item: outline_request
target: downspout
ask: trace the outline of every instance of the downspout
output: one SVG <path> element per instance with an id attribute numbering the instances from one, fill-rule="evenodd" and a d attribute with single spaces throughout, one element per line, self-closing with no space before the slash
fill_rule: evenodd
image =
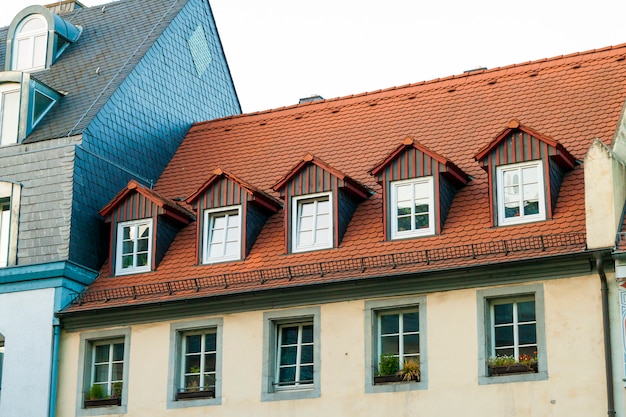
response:
<path id="1" fill-rule="evenodd" d="M 53 325 L 54 332 L 53 332 L 52 359 L 51 375 L 50 384 L 49 417 L 55 417 L 56 413 L 56 408 L 57 396 L 58 392 L 57 385 L 59 362 L 59 353 L 60 331 L 60 325 L 58 324 Z"/>
<path id="2" fill-rule="evenodd" d="M 596 253 L 595 255 L 598 274 L 600 278 L 601 289 L 603 325 L 604 339 L 605 365 L 607 396 L 607 416 L 616 416 L 614 396 L 613 371 L 611 341 L 610 330 L 609 307 L 609 298 L 607 280 L 603 264 L 602 253 Z"/>

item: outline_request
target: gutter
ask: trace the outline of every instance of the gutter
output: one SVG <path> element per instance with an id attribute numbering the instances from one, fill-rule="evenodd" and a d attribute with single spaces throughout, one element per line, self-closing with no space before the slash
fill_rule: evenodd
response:
<path id="1" fill-rule="evenodd" d="M 604 342 L 605 364 L 606 385 L 607 393 L 607 416 L 616 416 L 614 394 L 613 373 L 612 354 L 610 328 L 609 305 L 609 299 L 607 280 L 602 257 L 602 253 L 596 253 L 595 256 L 597 269 L 601 285 L 602 311 L 603 324 Z"/>
<path id="2" fill-rule="evenodd" d="M 51 375 L 50 384 L 49 407 L 49 417 L 56 417 L 56 406 L 58 390 L 57 381 L 58 377 L 59 365 L 59 353 L 60 331 L 60 325 L 58 324 L 53 325 L 54 330 L 53 333 L 52 360 Z"/>

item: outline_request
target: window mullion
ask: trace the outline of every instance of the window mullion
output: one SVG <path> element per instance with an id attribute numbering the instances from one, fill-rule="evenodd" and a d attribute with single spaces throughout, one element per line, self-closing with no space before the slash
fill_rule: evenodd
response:
<path id="1" fill-rule="evenodd" d="M 113 376 L 113 359 L 114 343 L 110 343 L 109 346 L 108 368 L 107 389 L 107 395 L 111 395 L 112 391 L 112 381 L 111 383 Z"/>
<path id="2" fill-rule="evenodd" d="M 201 334 L 200 358 L 200 374 L 199 389 L 202 390 L 205 385 L 204 381 L 205 359 L 205 335 Z"/>
<path id="3" fill-rule="evenodd" d="M 514 356 L 516 359 L 519 358 L 519 333 L 518 310 L 518 306 L 517 301 L 513 301 L 513 332 L 514 342 L 513 340 L 514 348 Z"/>

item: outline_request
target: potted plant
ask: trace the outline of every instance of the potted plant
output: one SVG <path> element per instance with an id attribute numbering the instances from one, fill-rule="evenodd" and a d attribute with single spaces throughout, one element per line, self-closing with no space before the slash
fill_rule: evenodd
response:
<path id="1" fill-rule="evenodd" d="M 410 381 L 414 381 L 416 382 L 420 380 L 421 373 L 420 370 L 420 363 L 418 359 L 407 359 L 404 363 L 402 369 L 399 371 L 403 381 L 409 382 Z"/>
<path id="2" fill-rule="evenodd" d="M 382 354 L 379 359 L 378 370 L 374 378 L 374 383 L 377 384 L 381 383 L 398 382 L 402 380 L 399 374 L 398 376 L 399 366 L 399 360 L 396 356 L 389 354 Z"/>
<path id="3" fill-rule="evenodd" d="M 117 382 L 112 385 L 112 396 L 107 396 L 102 384 L 93 384 L 88 392 L 84 401 L 84 408 L 89 408 L 111 406 L 117 406 L 121 405 L 122 382 Z"/>
<path id="4" fill-rule="evenodd" d="M 494 356 L 489 358 L 487 362 L 490 376 L 494 376 L 521 373 L 527 373 L 538 372 L 537 359 L 536 352 L 534 356 L 525 354 L 521 354 L 517 360 L 513 355 Z"/>
<path id="5" fill-rule="evenodd" d="M 195 378 L 187 383 L 184 388 L 180 389 L 177 395 L 177 400 L 193 399 L 204 398 L 215 398 L 215 390 L 214 386 L 212 387 L 206 382 L 203 387 L 199 387 L 199 380 Z M 197 372 L 199 372 L 201 368 L 197 367 Z M 190 370 L 194 373 L 195 367 Z"/>

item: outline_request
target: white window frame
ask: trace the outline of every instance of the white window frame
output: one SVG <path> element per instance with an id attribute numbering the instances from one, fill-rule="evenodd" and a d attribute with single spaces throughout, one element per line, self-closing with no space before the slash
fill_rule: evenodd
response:
<path id="1" fill-rule="evenodd" d="M 12 69 L 18 71 L 35 71 L 45 68 L 47 59 L 48 37 L 48 24 L 45 18 L 37 13 L 26 17 L 17 27 L 13 41 Z M 34 31 L 24 32 L 22 29 L 27 23 L 36 19 L 42 21 L 45 27 Z M 18 66 L 20 54 L 26 53 L 30 63 L 28 66 L 20 67 Z M 43 51 L 35 51 L 36 41 L 43 38 L 44 46 Z M 21 41 L 26 41 L 27 50 L 20 46 Z M 44 62 L 40 65 L 34 65 L 37 59 Z M 44 56 L 35 56 L 41 54 Z"/>
<path id="2" fill-rule="evenodd" d="M 520 344 L 519 335 L 520 326 L 527 325 L 535 325 L 535 330 L 537 325 L 536 316 L 536 305 L 535 308 L 535 321 L 520 322 L 518 316 L 518 306 L 520 302 L 535 301 L 534 296 L 530 295 L 522 296 L 510 298 L 504 297 L 491 300 L 490 305 L 491 323 L 490 327 L 492 344 L 491 347 L 491 356 L 503 356 L 498 354 L 498 350 L 505 349 L 513 349 L 513 356 L 517 359 L 520 355 L 520 349 L 530 347 L 536 352 L 538 352 L 537 340 L 536 335 L 534 343 L 530 344 Z M 503 328 L 506 327 L 513 327 L 513 344 L 505 347 L 506 346 L 497 347 L 495 346 L 496 330 L 498 328 Z M 513 314 L 511 323 L 495 324 L 495 306 L 512 304 L 512 312 Z"/>
<path id="3" fill-rule="evenodd" d="M 237 260 L 241 260 L 242 246 L 243 221 L 242 208 L 240 205 L 213 209 L 207 209 L 204 211 L 202 263 L 205 264 Z M 214 236 L 212 227 L 214 218 L 225 216 L 226 222 L 223 238 L 221 242 L 221 255 L 210 257 L 210 251 L 212 241 Z M 228 221 L 235 212 L 238 217 L 237 229 L 232 236 L 229 232 Z M 226 243 L 237 241 L 237 252 L 229 255 L 225 251 L 226 247 Z"/>
<path id="4" fill-rule="evenodd" d="M 2 83 L 0 86 L 0 146 L 4 146 L 17 143 L 17 141 L 19 134 L 19 126 L 21 94 L 21 85 L 18 83 Z M 9 106 L 6 104 L 7 98 L 9 94 L 17 94 L 18 101 L 17 106 Z M 11 131 L 5 131 L 6 125 L 8 122 L 11 126 Z"/>
<path id="5" fill-rule="evenodd" d="M 0 181 L 0 268 L 11 266 L 16 264 L 17 247 L 17 239 L 20 195 L 21 191 L 20 185 L 15 183 Z"/>
<path id="6" fill-rule="evenodd" d="M 543 164 L 541 160 L 500 166 L 496 167 L 497 187 L 497 201 L 498 225 L 510 225 L 519 224 L 536 221 L 541 221 L 546 219 L 546 191 L 544 185 L 544 179 Z M 524 196 L 523 177 L 522 175 L 523 169 L 533 167 L 537 169 L 538 207 L 538 213 L 526 215 L 523 208 Z M 519 216 L 506 218 L 505 215 L 505 193 L 504 174 L 516 170 L 521 180 L 518 184 L 519 190 Z"/>
<path id="7" fill-rule="evenodd" d="M 153 252 L 153 221 L 152 217 L 147 219 L 137 220 L 122 222 L 118 223 L 117 228 L 116 261 L 116 275 L 123 275 L 150 271 L 151 269 Z M 137 245 L 138 239 L 136 238 L 132 239 L 134 248 L 132 253 L 133 257 L 133 265 L 122 269 L 123 247 L 123 229 L 130 226 L 136 230 L 141 226 L 148 226 L 148 239 L 147 260 L 147 264 L 142 266 L 136 266 L 137 256 L 139 252 Z"/>
<path id="8" fill-rule="evenodd" d="M 547 347 L 545 329 L 544 289 L 542 284 L 530 284 L 528 285 L 498 287 L 483 289 L 476 292 L 477 299 L 478 349 L 478 381 L 480 385 L 528 381 L 536 381 L 548 379 Z M 494 356 L 495 349 L 493 309 L 492 305 L 509 303 L 513 301 L 526 301 L 534 298 L 535 304 L 535 313 L 537 357 L 538 372 L 534 372 L 495 376 L 490 376 L 487 364 L 489 357 Z M 515 357 L 519 357 L 517 349 Z"/>
<path id="9" fill-rule="evenodd" d="M 433 235 L 435 232 L 435 227 L 436 221 L 435 217 L 434 192 L 434 181 L 432 176 L 423 177 L 405 180 L 394 181 L 390 183 L 391 191 L 391 202 L 390 206 L 391 216 L 391 239 L 399 239 Z M 411 230 L 398 231 L 398 188 L 407 185 L 412 185 L 411 190 L 411 211 L 410 215 L 411 221 Z M 429 222 L 428 227 L 422 228 L 415 228 L 414 216 L 416 216 L 415 205 L 416 200 L 425 201 L 428 205 L 428 216 Z M 415 185 L 420 185 L 427 184 L 429 191 L 429 195 L 416 195 L 415 190 Z"/>
<path id="10" fill-rule="evenodd" d="M 216 381 L 217 377 L 217 368 L 207 372 L 204 371 L 206 364 L 206 355 L 215 355 L 215 366 L 217 366 L 217 332 L 214 327 L 209 329 L 188 331 L 181 333 L 181 348 L 180 352 L 181 358 L 181 363 L 177 389 L 178 392 L 187 392 L 188 387 L 186 387 L 185 380 L 186 376 L 198 376 L 199 380 L 198 391 L 213 391 L 213 397 L 208 396 L 205 398 L 214 398 L 215 394 Z M 201 341 L 200 352 L 187 353 L 187 348 L 188 338 L 194 336 L 200 336 Z M 193 356 L 199 356 L 200 364 L 198 372 L 186 372 L 187 368 L 187 361 Z M 215 346 L 212 350 L 206 347 L 206 336 L 213 335 L 215 338 Z M 212 385 L 205 379 L 212 376 L 214 381 Z"/>
<path id="11" fill-rule="evenodd" d="M 320 307 L 308 307 L 285 310 L 265 312 L 263 316 L 264 322 L 263 357 L 263 375 L 261 401 L 272 401 L 317 398 L 321 396 L 320 385 L 321 348 L 320 335 Z M 288 385 L 278 383 L 280 366 L 280 329 L 293 326 L 305 326 L 312 325 L 313 337 L 313 381 L 305 383 L 296 383 Z"/>
<path id="12" fill-rule="evenodd" d="M 303 252 L 314 250 L 332 248 L 334 240 L 334 226 L 335 224 L 333 204 L 333 197 L 331 192 L 320 193 L 298 196 L 292 198 L 292 237 L 292 253 Z M 303 205 L 311 201 L 314 205 L 313 223 L 312 225 L 313 243 L 308 245 L 300 244 L 300 238 L 301 226 L 300 216 Z M 318 203 L 322 201 L 328 201 L 329 210 L 328 214 L 329 218 L 328 231 L 325 235 L 327 242 L 316 242 L 318 218 L 319 214 L 317 210 Z"/>
<path id="13" fill-rule="evenodd" d="M 91 362 L 91 376 L 90 387 L 96 384 L 105 385 L 106 389 L 103 391 L 106 397 L 110 397 L 113 393 L 113 386 L 118 383 L 122 384 L 121 389 L 123 386 L 123 378 L 125 365 L 124 360 L 124 352 L 125 348 L 124 343 L 124 339 L 118 339 L 116 340 L 112 340 L 93 342 L 91 352 L 92 357 Z M 106 381 L 102 384 L 103 381 L 95 381 L 96 373 L 96 367 L 102 365 L 108 365 L 108 373 Z M 96 362 L 96 350 L 102 346 L 108 346 L 108 354 L 107 361 L 103 362 Z M 122 379 L 113 379 L 113 367 L 117 364 L 122 366 Z M 114 360 L 114 352 L 115 346 L 121 344 L 123 349 L 122 358 L 121 360 Z"/>
<path id="14" fill-rule="evenodd" d="M 379 354 L 377 358 L 377 366 L 380 359 L 380 355 L 385 354 L 383 351 L 383 338 L 388 337 L 397 336 L 399 339 L 399 353 L 392 356 L 398 357 L 399 368 L 401 370 L 406 359 L 413 359 L 420 360 L 420 353 L 412 353 L 407 354 L 404 350 L 404 345 L 403 341 L 405 336 L 417 335 L 419 342 L 420 331 L 405 331 L 404 328 L 403 318 L 404 314 L 413 313 L 418 313 L 418 324 L 419 322 L 419 307 L 415 307 L 411 308 L 395 309 L 377 311 L 377 331 L 376 335 L 377 339 L 378 347 L 377 351 Z M 382 317 L 386 315 L 399 315 L 399 329 L 397 333 L 382 335 Z"/>
<path id="15" fill-rule="evenodd" d="M 276 390 L 292 389 L 297 388 L 307 388 L 313 386 L 313 379 L 305 380 L 302 379 L 301 371 L 304 367 L 315 366 L 314 362 L 303 362 L 302 350 L 310 346 L 315 352 L 315 346 L 313 336 L 313 322 L 296 323 L 278 324 L 277 329 L 276 365 L 274 385 Z M 297 342 L 290 344 L 285 344 L 282 339 L 283 329 L 293 328 L 297 329 Z M 295 364 L 282 364 L 283 351 L 290 348 L 296 348 Z M 280 382 L 281 370 L 286 368 L 295 368 L 294 381 Z M 303 341 L 304 327 L 311 327 L 311 340 Z M 311 358 L 313 361 L 314 353 Z"/>

